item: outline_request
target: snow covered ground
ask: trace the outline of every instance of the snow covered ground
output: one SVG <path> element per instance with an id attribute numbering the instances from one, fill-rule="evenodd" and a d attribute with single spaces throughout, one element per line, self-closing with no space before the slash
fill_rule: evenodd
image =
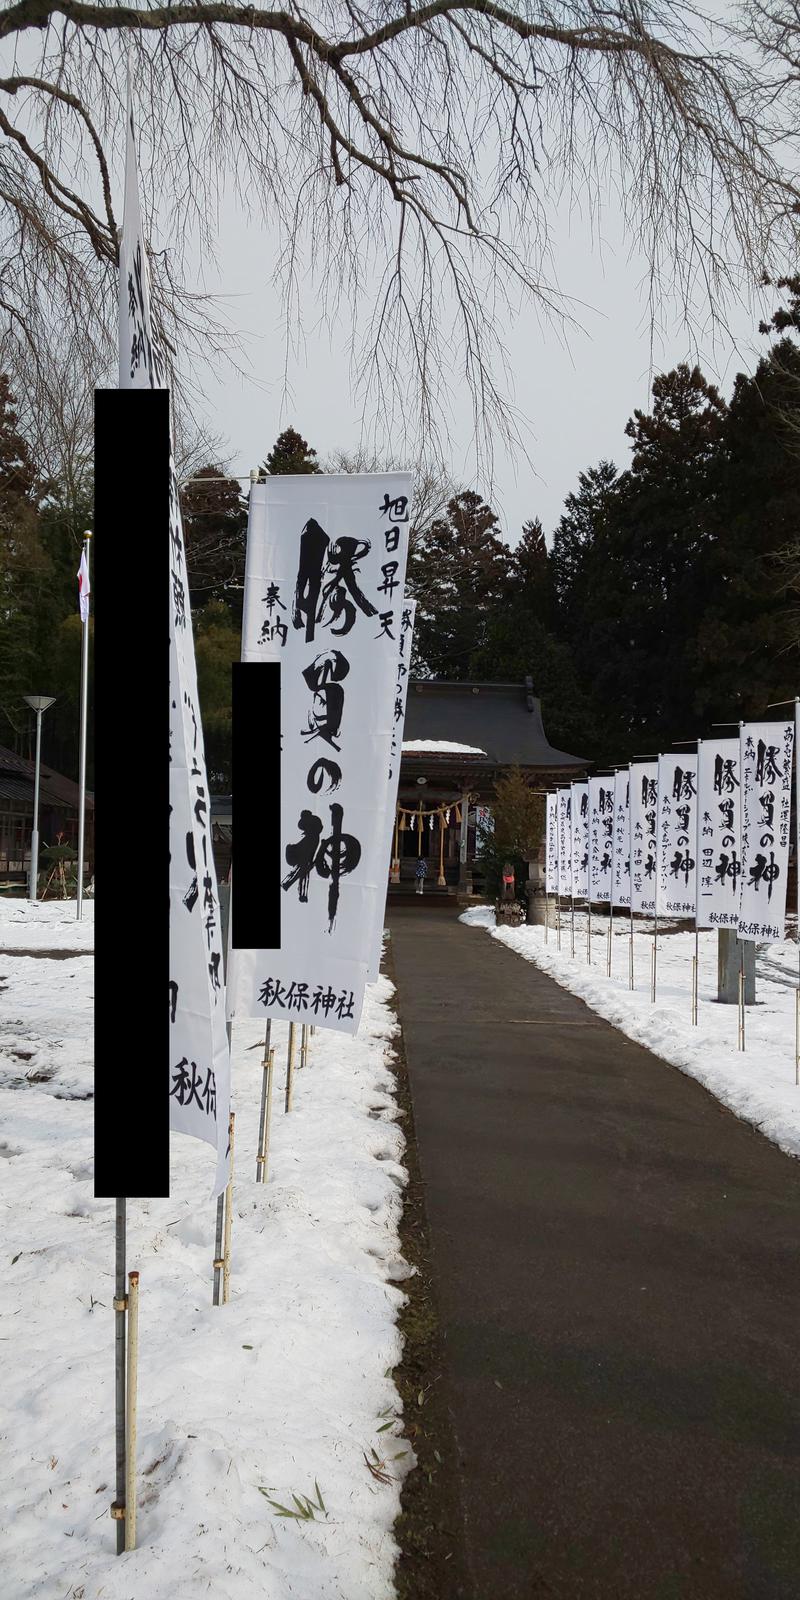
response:
<path id="1" fill-rule="evenodd" d="M 141 1269 L 138 1550 L 117 1558 L 109 1505 L 114 1496 L 113 1203 L 92 1198 L 92 902 L 78 925 L 73 901 L 35 906 L 14 899 L 0 904 L 0 1080 L 3 1276 L 1 1563 L 3 1595 L 56 1600 L 376 1600 L 391 1596 L 400 1481 L 414 1457 L 403 1439 L 392 1369 L 402 1353 L 396 1319 L 407 1269 L 398 1256 L 404 1143 L 393 1098 L 391 984 L 383 977 L 369 991 L 358 1039 L 317 1031 L 306 1070 L 296 1072 L 293 1110 L 282 1112 L 287 1026 L 273 1028 L 279 1069 L 274 1106 L 270 1183 L 254 1184 L 263 1025 L 241 1021 L 233 1035 L 237 1158 L 231 1304 L 215 1309 L 211 1301 L 215 1206 L 208 1199 L 213 1157 L 210 1148 L 185 1137 L 172 1140 L 173 1191 L 170 1200 L 129 1202 L 128 1267 Z M 135 1073 L 135 1017 L 119 1012 L 120 1074 Z M 293 1495 L 317 1497 L 325 1507 L 307 1522 L 280 1516 L 269 1499 L 296 1510 Z"/>
<path id="2" fill-rule="evenodd" d="M 571 956 L 570 914 L 561 913 L 561 952 L 553 926 L 546 941 L 543 926 L 497 927 L 492 907 L 475 907 L 462 914 L 461 921 L 484 930 L 558 981 L 621 1031 L 700 1082 L 722 1102 L 790 1154 L 800 1156 L 800 1089 L 796 1081 L 795 1046 L 795 1014 L 798 979 L 798 945 L 789 941 L 758 948 L 756 967 L 756 1006 L 746 1008 L 746 1049 L 738 1050 L 738 1006 L 717 1004 L 717 932 L 701 932 L 699 942 L 699 1006 L 697 1027 L 691 1022 L 691 989 L 694 930 L 678 928 L 658 935 L 657 1002 L 651 1003 L 651 955 L 653 939 L 644 922 L 634 923 L 634 991 L 629 990 L 629 919 L 621 912 L 614 921 L 611 979 L 606 970 L 608 918 L 593 917 L 592 966 L 587 963 L 587 919 L 584 912 L 575 914 L 575 958 Z"/>

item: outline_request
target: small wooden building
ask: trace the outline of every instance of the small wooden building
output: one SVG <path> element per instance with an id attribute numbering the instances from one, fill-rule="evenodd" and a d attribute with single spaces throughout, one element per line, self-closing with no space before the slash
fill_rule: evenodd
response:
<path id="1" fill-rule="evenodd" d="M 409 684 L 391 874 L 394 887 L 411 885 L 420 856 L 427 861 L 426 893 L 437 888 L 442 892 L 469 894 L 483 885 L 476 863 L 478 826 L 491 808 L 496 782 L 516 765 L 542 789 L 581 778 L 588 765 L 582 758 L 554 748 L 546 738 L 540 705 L 530 678 L 521 684 L 412 680 Z"/>
<path id="2" fill-rule="evenodd" d="M 0 881 L 23 880 L 29 871 L 34 802 L 35 763 L 0 746 Z M 58 834 L 63 835 L 63 841 L 77 850 L 79 802 L 79 785 L 41 762 L 39 808 L 40 870 L 45 866 L 41 853 L 46 846 L 56 844 Z M 85 864 L 91 876 L 94 856 L 94 796 L 86 793 Z"/>

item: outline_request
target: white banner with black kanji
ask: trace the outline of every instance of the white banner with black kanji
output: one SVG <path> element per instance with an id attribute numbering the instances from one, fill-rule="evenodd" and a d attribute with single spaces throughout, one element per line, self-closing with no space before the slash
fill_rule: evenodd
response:
<path id="1" fill-rule="evenodd" d="M 658 757 L 658 809 L 656 911 L 659 917 L 694 918 L 696 895 L 697 817 L 697 755 L 667 755 Z"/>
<path id="2" fill-rule="evenodd" d="M 614 795 L 613 778 L 594 777 L 589 780 L 589 846 L 590 868 L 590 899 L 602 903 L 610 903 L 612 887 L 614 814 Z"/>
<path id="3" fill-rule="evenodd" d="M 414 600 L 405 600 L 402 609 L 402 618 L 399 632 L 392 734 L 385 817 L 383 857 L 386 876 L 384 881 L 388 884 L 397 818 L 396 813 L 400 771 L 403 733 L 410 671 L 416 604 Z M 374 931 L 372 952 L 367 969 L 367 982 L 375 982 L 379 974 L 382 949 L 385 901 L 380 906 L 377 924 Z"/>
<path id="4" fill-rule="evenodd" d="M 630 770 L 631 846 L 631 903 L 633 912 L 645 915 L 654 915 L 656 906 L 658 788 L 658 762 L 638 762 L 632 764 Z"/>
<path id="5" fill-rule="evenodd" d="M 588 781 L 571 784 L 572 852 L 572 870 L 573 896 L 578 899 L 588 899 L 589 891 L 589 790 Z"/>
<path id="6" fill-rule="evenodd" d="M 546 894 L 559 894 L 559 884 L 558 797 L 554 791 L 546 795 Z"/>
<path id="7" fill-rule="evenodd" d="M 200 715 L 183 533 L 174 461 L 170 452 L 170 628 L 169 655 L 170 731 L 170 877 L 169 886 L 170 1128 L 214 1145 L 217 1157 L 214 1194 L 220 1194 L 229 1177 L 230 1062 L 225 1015 L 221 924 L 210 820 L 210 799 Z M 167 389 L 167 369 L 152 328 L 148 270 L 139 199 L 130 81 L 128 91 L 124 220 L 119 255 L 119 388 Z"/>
<path id="8" fill-rule="evenodd" d="M 743 723 L 740 736 L 741 787 L 741 848 L 742 870 L 738 922 L 739 939 L 772 942 L 784 939 L 789 847 L 794 726 L 792 722 L 774 723 Z"/>
<path id="9" fill-rule="evenodd" d="M 613 908 L 630 906 L 631 894 L 630 859 L 630 790 L 628 769 L 617 771 L 614 780 L 614 818 L 611 904 Z"/>
<path id="10" fill-rule="evenodd" d="M 281 662 L 281 948 L 232 953 L 236 982 L 230 1013 L 312 1023 L 351 1034 L 358 1028 L 369 964 L 386 894 L 386 812 L 413 479 L 406 473 L 276 476 L 250 490 L 242 660 Z"/>
<path id="11" fill-rule="evenodd" d="M 740 742 L 738 738 L 702 740 L 698 746 L 698 886 L 696 915 L 698 928 L 737 928 L 741 885 L 741 813 Z"/>

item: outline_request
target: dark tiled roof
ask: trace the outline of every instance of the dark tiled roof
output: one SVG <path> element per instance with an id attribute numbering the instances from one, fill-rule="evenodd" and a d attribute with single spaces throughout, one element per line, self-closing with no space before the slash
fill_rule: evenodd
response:
<path id="1" fill-rule="evenodd" d="M 79 785 L 41 762 L 40 767 L 40 804 L 77 810 L 79 806 Z M 0 781 L 24 786 L 32 800 L 35 776 L 35 763 L 0 746 Z M 94 798 L 92 793 L 87 791 L 86 798 L 87 810 L 94 810 Z M 11 798 L 21 795 L 21 788 L 16 786 L 15 793 Z"/>
<path id="2" fill-rule="evenodd" d="M 549 744 L 543 726 L 540 702 L 525 685 L 515 684 L 446 682 L 441 680 L 412 680 L 409 685 L 403 741 L 424 740 L 453 742 L 476 747 L 487 753 L 484 759 L 494 766 L 518 765 L 533 768 L 584 768 L 587 764 L 582 758 L 556 749 Z M 428 762 L 431 753 L 421 752 L 417 755 L 406 752 L 402 762 Z M 451 763 L 481 762 L 481 757 L 454 754 L 449 757 Z M 444 755 L 432 759 L 444 763 L 448 758 Z"/>

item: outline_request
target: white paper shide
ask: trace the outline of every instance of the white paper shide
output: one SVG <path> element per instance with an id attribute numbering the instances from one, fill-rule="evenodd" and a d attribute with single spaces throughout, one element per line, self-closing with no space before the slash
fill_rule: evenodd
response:
<path id="1" fill-rule="evenodd" d="M 366 475 L 277 476 L 252 488 L 249 514 L 242 657 L 244 662 L 278 660 L 281 664 L 281 944 L 279 949 L 235 953 L 235 1013 L 312 1023 L 350 1034 L 356 1032 L 387 889 L 386 817 L 402 622 L 412 480 L 406 472 Z"/>
<path id="2" fill-rule="evenodd" d="M 779 723 L 745 723 L 741 730 L 741 851 L 742 869 L 738 924 L 739 937 L 746 940 L 773 941 L 783 940 L 786 904 L 792 780 L 793 722 Z"/>

